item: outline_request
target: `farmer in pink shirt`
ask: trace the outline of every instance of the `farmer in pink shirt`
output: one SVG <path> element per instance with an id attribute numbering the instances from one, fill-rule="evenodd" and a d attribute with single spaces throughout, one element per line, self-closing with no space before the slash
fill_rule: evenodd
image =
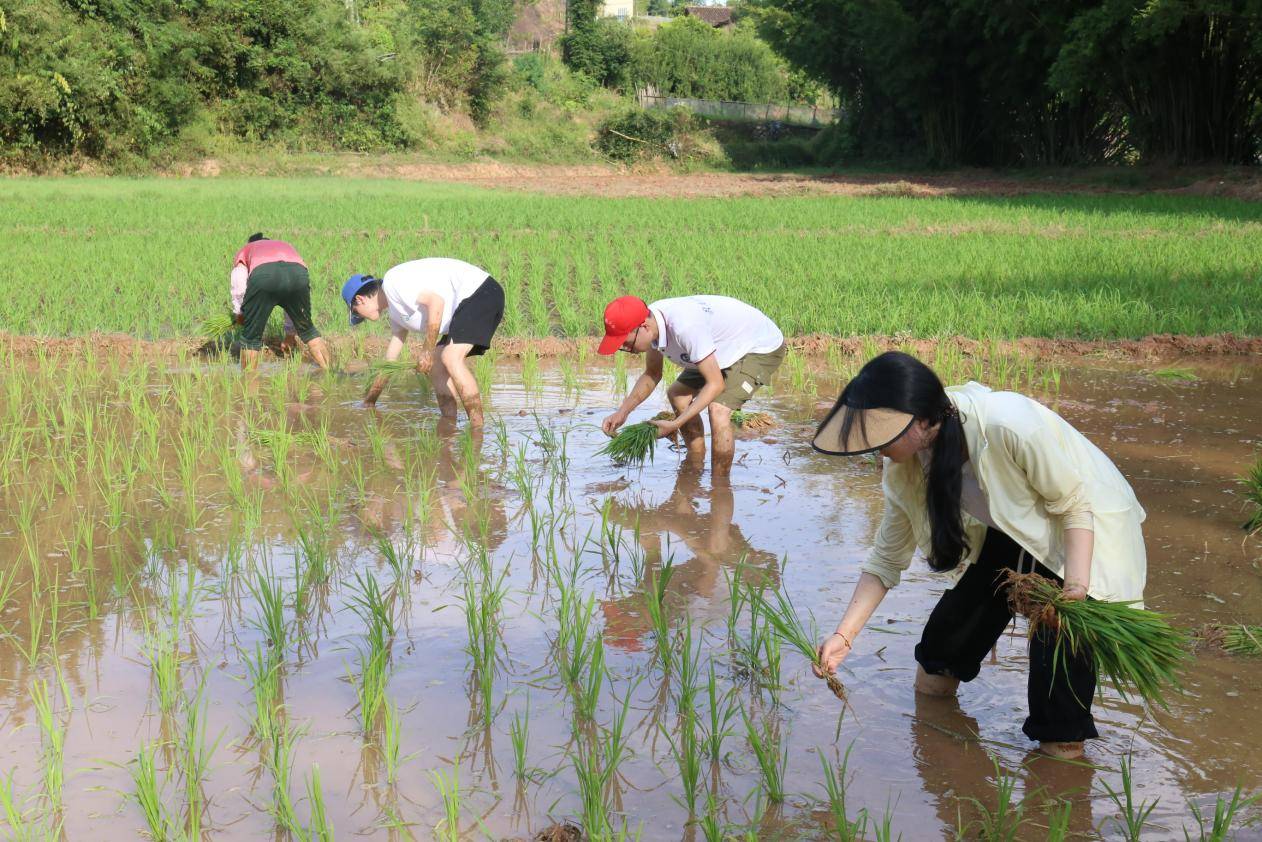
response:
<path id="1" fill-rule="evenodd" d="M 292 245 L 283 241 L 267 239 L 259 232 L 250 236 L 245 246 L 236 254 L 231 275 L 231 295 L 233 312 L 237 323 L 243 326 L 240 358 L 243 369 L 253 368 L 257 363 L 264 330 L 274 307 L 280 306 L 286 314 L 286 343 L 292 343 L 295 332 L 307 346 L 313 359 L 323 370 L 329 370 L 328 348 L 313 324 L 311 316 L 310 287 L 307 267 Z"/>

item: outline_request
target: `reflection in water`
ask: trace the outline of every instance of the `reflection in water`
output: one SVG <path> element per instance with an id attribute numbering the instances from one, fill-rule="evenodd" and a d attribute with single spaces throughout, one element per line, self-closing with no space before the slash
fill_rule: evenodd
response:
<path id="1" fill-rule="evenodd" d="M 669 600 L 684 602 L 700 600 L 686 612 L 673 612 L 672 617 L 711 615 L 727 610 L 723 600 L 722 572 L 741 567 L 745 581 L 773 586 L 778 582 L 779 560 L 776 554 L 753 547 L 738 524 L 734 523 L 735 500 L 729 475 L 715 475 L 709 491 L 702 486 L 703 465 L 698 460 L 688 459 L 679 465 L 673 489 L 664 502 L 650 509 L 635 502 L 611 501 L 606 517 L 637 537 L 644 558 L 640 582 L 622 596 L 600 600 L 605 623 L 605 640 L 610 646 L 627 651 L 642 651 L 644 637 L 652 628 L 644 609 L 644 593 L 665 564 L 671 564 L 673 571 L 667 591 Z M 677 542 L 692 555 L 678 562 Z"/>

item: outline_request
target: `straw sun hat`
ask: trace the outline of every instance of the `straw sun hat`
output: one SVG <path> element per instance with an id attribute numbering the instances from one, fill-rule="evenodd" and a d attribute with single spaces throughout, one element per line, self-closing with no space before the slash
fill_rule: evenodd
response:
<path id="1" fill-rule="evenodd" d="M 887 408 L 865 408 L 850 406 L 843 402 L 847 396 L 843 393 L 819 427 L 812 441 L 812 447 L 819 452 L 831 455 L 860 455 L 878 450 L 894 442 L 909 429 L 915 419 L 913 414 Z"/>

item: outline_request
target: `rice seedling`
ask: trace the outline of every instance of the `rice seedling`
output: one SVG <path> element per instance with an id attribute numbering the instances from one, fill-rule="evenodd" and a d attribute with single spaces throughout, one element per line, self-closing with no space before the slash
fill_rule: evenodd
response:
<path id="1" fill-rule="evenodd" d="M 1246 502 L 1252 509 L 1248 518 L 1242 527 L 1246 532 L 1255 533 L 1262 531 L 1262 456 L 1255 463 L 1241 479 L 1246 489 L 1244 494 Z"/>
<path id="2" fill-rule="evenodd" d="M 1136 802 L 1133 786 L 1132 767 L 1130 756 L 1122 757 L 1120 768 L 1121 780 L 1121 792 L 1115 791 L 1105 780 L 1101 783 L 1106 793 L 1120 812 L 1120 816 L 1113 819 L 1113 824 L 1127 842 L 1141 842 L 1143 831 L 1153 811 L 1159 803 L 1159 799 L 1155 799 L 1151 802 L 1144 800 Z"/>
<path id="3" fill-rule="evenodd" d="M 530 715 L 529 696 L 528 698 L 525 712 L 515 712 L 509 727 L 510 740 L 512 747 L 514 763 L 513 767 L 514 775 L 519 780 L 524 780 L 530 777 L 532 770 L 527 766 L 528 754 Z"/>
<path id="4" fill-rule="evenodd" d="M 461 835 L 459 823 L 461 808 L 461 794 L 459 776 L 459 764 L 454 764 L 449 774 L 435 769 L 430 772 L 430 777 L 443 802 L 444 818 L 434 829 L 436 838 L 445 842 L 459 842 Z"/>
<path id="5" fill-rule="evenodd" d="M 256 615 L 252 624 L 264 636 L 267 646 L 281 653 L 288 649 L 288 634 L 289 624 L 285 617 L 284 594 L 283 585 L 270 568 L 261 566 L 254 571 L 253 577 L 246 577 L 246 585 L 256 604 Z"/>
<path id="6" fill-rule="evenodd" d="M 996 792 L 996 806 L 992 809 L 974 797 L 962 799 L 973 806 L 980 817 L 969 828 L 976 827 L 979 838 L 992 842 L 1015 842 L 1019 837 L 1026 820 L 1023 802 L 1014 798 L 1018 780 L 1016 776 L 1007 774 L 1000 765 L 998 758 L 992 755 L 991 760 L 995 770 Z"/>
<path id="7" fill-rule="evenodd" d="M 1186 367 L 1173 366 L 1160 369 L 1153 371 L 1153 375 L 1158 378 L 1164 380 L 1187 382 L 1193 382 L 1199 379 L 1194 370 Z"/>
<path id="8" fill-rule="evenodd" d="M 32 842 L 60 837 L 60 821 L 50 827 L 44 823 L 44 819 L 34 817 L 34 811 L 23 809 L 13 781 L 15 770 L 10 770 L 7 776 L 0 780 L 0 814 L 4 819 L 11 839 L 15 842 Z"/>
<path id="9" fill-rule="evenodd" d="M 147 621 L 144 654 L 150 665 L 152 678 L 157 695 L 159 711 L 164 716 L 172 715 L 183 700 L 184 692 L 181 666 L 183 657 L 179 650 L 179 642 L 177 634 L 174 629 L 160 629 Z"/>
<path id="10" fill-rule="evenodd" d="M 357 694 L 357 706 L 362 733 L 366 736 L 372 736 L 380 714 L 386 702 L 386 689 L 390 673 L 388 652 L 376 636 L 368 636 L 369 646 L 357 648 L 359 680 L 355 683 Z"/>
<path id="11" fill-rule="evenodd" d="M 178 822 L 169 812 L 165 785 L 160 781 L 156 763 L 157 748 L 152 745 L 143 745 L 139 750 L 131 772 L 133 787 L 131 797 L 140 808 L 145 820 L 149 835 L 154 840 L 172 840 L 180 837 L 180 827 Z"/>
<path id="12" fill-rule="evenodd" d="M 668 558 L 657 571 L 648 573 L 647 586 L 643 593 L 645 608 L 653 630 L 657 655 L 664 670 L 670 670 L 673 654 L 670 635 L 669 620 L 665 605 L 669 584 L 674 572 L 673 559 Z"/>
<path id="13" fill-rule="evenodd" d="M 243 657 L 251 690 L 254 707 L 251 731 L 255 739 L 264 744 L 271 744 L 285 727 L 281 677 L 282 665 L 270 649 L 266 650 L 256 645 L 253 657 L 246 653 Z"/>
<path id="14" fill-rule="evenodd" d="M 825 791 L 830 815 L 833 823 L 832 829 L 833 837 L 840 842 L 861 842 L 866 834 L 869 817 L 865 809 L 860 809 L 855 817 L 851 818 L 846 800 L 847 789 L 849 784 L 847 773 L 850 756 L 854 743 L 848 746 L 839 764 L 830 763 L 821 753 L 820 757 L 823 770 Z"/>
<path id="15" fill-rule="evenodd" d="M 389 377 L 410 372 L 417 372 L 416 363 L 410 360 L 393 360 L 377 359 L 369 364 L 368 371 L 373 377 Z"/>
<path id="16" fill-rule="evenodd" d="M 1163 615 L 1122 602 L 1105 602 L 1094 600 L 1066 600 L 1057 584 L 1035 573 L 1021 574 L 1008 572 L 1009 603 L 1013 610 L 1029 618 L 1032 635 L 1044 628 L 1056 636 L 1052 667 L 1067 668 L 1068 657 L 1081 651 L 1089 652 L 1097 675 L 1106 677 L 1124 699 L 1129 699 L 1128 692 L 1137 693 L 1145 702 L 1166 708 L 1165 691 L 1180 689 L 1179 676 L 1187 660 L 1189 637 L 1186 632 L 1173 628 Z"/>
<path id="17" fill-rule="evenodd" d="M 1206 817 L 1200 806 L 1189 800 L 1189 809 L 1195 822 L 1199 842 L 1226 842 L 1234 836 L 1232 827 L 1241 811 L 1247 810 L 1262 799 L 1262 795 L 1245 796 L 1242 787 L 1238 783 L 1228 800 L 1221 793 L 1216 797 L 1213 816 L 1208 817 L 1209 822 L 1207 827 Z M 1184 829 L 1185 841 L 1192 842 L 1193 837 L 1185 825 Z"/>
<path id="18" fill-rule="evenodd" d="M 273 778 L 273 788 L 271 810 L 277 828 L 299 839 L 305 838 L 304 828 L 298 815 L 292 794 L 291 785 L 294 760 L 293 756 L 299 735 L 293 728 L 283 728 L 276 734 L 265 755 L 267 767 Z"/>
<path id="19" fill-rule="evenodd" d="M 404 755 L 402 749 L 403 724 L 397 707 L 387 699 L 382 709 L 380 731 L 376 744 L 386 775 L 386 781 L 391 786 L 398 784 L 398 773 L 403 764 L 414 757 L 414 754 Z"/>
<path id="20" fill-rule="evenodd" d="M 1047 819 L 1048 825 L 1046 842 L 1065 842 L 1069 835 L 1070 820 L 1072 813 L 1072 803 L 1068 801 L 1060 801 L 1050 808 L 1047 813 Z"/>
<path id="21" fill-rule="evenodd" d="M 1221 628 L 1222 639 L 1221 644 L 1223 649 L 1228 652 L 1237 655 L 1262 656 L 1262 626 L 1251 626 L 1238 624 Z"/>
<path id="22" fill-rule="evenodd" d="M 719 816 L 719 804 L 713 791 L 707 791 L 704 812 L 696 823 L 702 833 L 702 838 L 707 842 L 723 842 L 726 838 L 726 830 Z"/>
<path id="23" fill-rule="evenodd" d="M 768 602 L 761 592 L 750 592 L 750 606 L 756 606 L 758 612 L 775 630 L 780 639 L 789 644 L 815 666 L 822 666 L 818 654 L 815 635 L 808 632 L 799 619 L 789 598 L 781 591 L 775 591 L 775 604 Z M 839 679 L 833 674 L 825 673 L 825 680 L 831 692 L 844 703 L 847 701 L 845 690 Z"/>
<path id="24" fill-rule="evenodd" d="M 571 761 L 578 781 L 582 827 L 590 840 L 603 840 L 615 837 L 615 828 L 611 817 L 613 807 L 608 798 L 610 788 L 616 779 L 627 750 L 625 727 L 632 691 L 628 690 L 621 707 L 608 729 L 601 729 L 595 736 L 577 738 L 575 748 L 571 753 Z"/>
<path id="25" fill-rule="evenodd" d="M 597 452 L 596 456 L 608 456 L 617 466 L 643 466 L 646 461 L 652 461 L 659 429 L 649 421 L 626 426 Z"/>
<path id="26" fill-rule="evenodd" d="M 60 816 L 63 810 L 65 741 L 67 726 L 63 717 L 54 712 L 48 682 L 38 678 L 30 685 L 30 697 L 41 735 L 42 744 L 41 769 L 41 781 L 48 814 L 54 817 Z"/>
<path id="27" fill-rule="evenodd" d="M 773 803 L 783 803 L 785 796 L 784 780 L 788 760 L 787 747 L 783 745 L 776 724 L 766 720 L 761 727 L 755 725 L 747 710 L 742 709 L 742 715 L 746 728 L 746 735 L 749 746 L 755 757 L 761 777 L 762 790 Z"/>
<path id="28" fill-rule="evenodd" d="M 319 766 L 313 764 L 307 779 L 306 785 L 310 816 L 310 821 L 305 838 L 311 842 L 334 842 L 335 835 L 333 826 L 328 817 L 323 796 Z"/>
<path id="29" fill-rule="evenodd" d="M 683 791 L 683 799 L 681 803 L 685 808 L 690 819 L 695 816 L 702 768 L 702 747 L 698 737 L 697 713 L 695 707 L 686 707 L 681 710 L 674 734 L 663 724 L 659 723 L 659 729 L 669 745 L 679 773 L 679 783 Z"/>
<path id="30" fill-rule="evenodd" d="M 723 760 L 722 746 L 724 739 L 733 734 L 730 724 L 735 717 L 739 709 L 736 699 L 736 687 L 731 687 L 725 692 L 720 693 L 714 664 L 712 660 L 708 667 L 708 678 L 706 688 L 708 725 L 704 739 L 704 749 L 712 764 L 717 764 Z"/>
<path id="31" fill-rule="evenodd" d="M 205 696 L 204 682 L 185 706 L 185 719 L 177 748 L 177 756 L 180 765 L 185 806 L 185 828 L 190 838 L 199 839 L 204 825 L 208 801 L 204 791 L 204 783 L 208 775 L 211 762 L 221 737 L 217 737 L 213 742 L 208 740 L 206 719 L 208 702 Z"/>

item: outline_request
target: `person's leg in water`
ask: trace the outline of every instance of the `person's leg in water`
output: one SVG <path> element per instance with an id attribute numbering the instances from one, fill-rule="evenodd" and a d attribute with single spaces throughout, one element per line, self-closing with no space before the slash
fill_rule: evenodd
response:
<path id="1" fill-rule="evenodd" d="M 727 406 L 716 401 L 708 406 L 710 424 L 712 477 L 729 476 L 734 456 L 734 427 L 731 420 L 733 410 Z"/>
<path id="2" fill-rule="evenodd" d="M 441 419 L 440 424 L 454 424 L 457 418 L 457 401 L 454 390 L 454 385 L 442 360 L 443 345 L 432 350 L 432 362 L 429 374 L 437 402 L 439 406 Z"/>
<path id="3" fill-rule="evenodd" d="M 705 454 L 705 438 L 703 422 L 699 416 L 685 423 L 679 431 L 687 450 L 687 461 L 703 461 Z M 667 396 L 677 417 L 690 406 L 699 391 L 677 381 L 667 389 Z"/>
<path id="4" fill-rule="evenodd" d="M 299 265 L 285 264 L 288 271 L 283 294 L 279 302 L 293 328 L 295 333 L 306 345 L 311 354 L 313 361 L 324 371 L 330 370 L 331 363 L 327 345 L 315 327 L 311 316 L 310 287 L 307 270 Z M 290 338 L 287 333 L 286 340 Z"/>
<path id="5" fill-rule="evenodd" d="M 439 347 L 435 368 L 441 367 L 447 371 L 449 385 L 464 407 L 471 426 L 482 426 L 484 422 L 482 402 L 476 379 L 467 366 L 467 359 L 474 346 L 467 343 L 450 343 Z"/>

